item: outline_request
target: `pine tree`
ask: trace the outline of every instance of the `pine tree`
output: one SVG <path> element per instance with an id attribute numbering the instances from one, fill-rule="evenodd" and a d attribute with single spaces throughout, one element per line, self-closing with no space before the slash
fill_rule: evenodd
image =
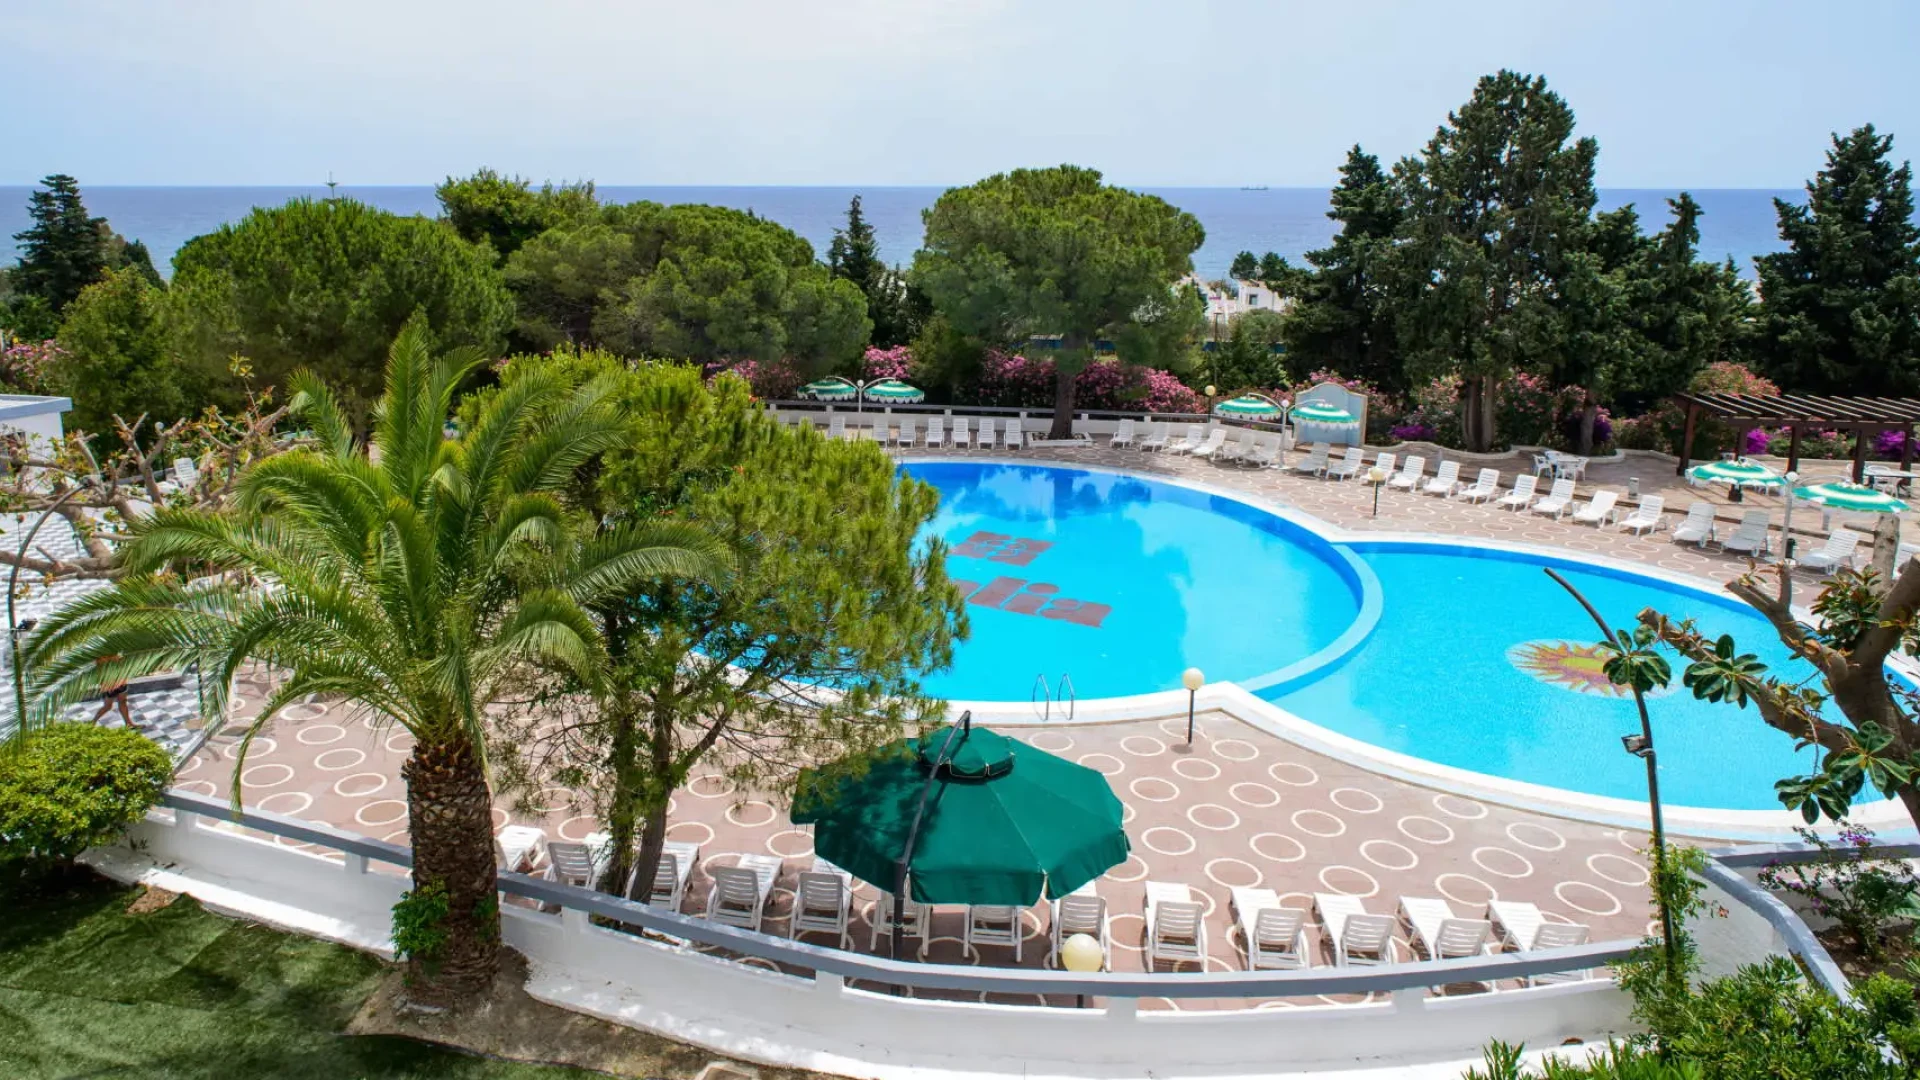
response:
<path id="1" fill-rule="evenodd" d="M 41 298 L 57 316 L 88 286 L 103 278 L 109 266 L 108 236 L 105 219 L 88 217 L 76 179 L 62 173 L 44 179 L 43 189 L 31 193 L 29 211 L 33 224 L 26 230 L 13 235 L 20 247 L 19 263 L 8 275 L 12 291 L 19 296 Z"/>
<path id="2" fill-rule="evenodd" d="M 1892 166 L 1892 139 L 1867 124 L 1845 136 L 1834 136 L 1825 167 L 1807 185 L 1807 205 L 1775 200 L 1780 235 L 1790 248 L 1756 260 L 1765 317 L 1760 349 L 1767 374 L 1789 391 L 1862 395 L 1920 393 L 1920 227 L 1915 226 L 1911 163 Z"/>
<path id="3" fill-rule="evenodd" d="M 836 229 L 828 251 L 828 268 L 833 277 L 850 281 L 861 289 L 867 300 L 868 314 L 873 323 L 872 344 L 885 348 L 907 343 L 917 334 L 927 305 L 908 285 L 900 272 L 886 265 L 879 256 L 876 234 L 864 215 L 861 196 L 856 194 L 850 202 L 845 228 Z"/>

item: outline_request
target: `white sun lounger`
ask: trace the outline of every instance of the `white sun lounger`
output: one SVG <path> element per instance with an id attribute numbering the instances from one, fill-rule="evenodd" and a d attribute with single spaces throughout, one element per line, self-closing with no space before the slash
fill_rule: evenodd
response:
<path id="1" fill-rule="evenodd" d="M 999 439 L 998 421 L 992 417 L 986 417 L 981 419 L 978 438 L 978 445 L 983 449 L 992 449 L 998 445 Z"/>
<path id="2" fill-rule="evenodd" d="M 1464 488 L 1458 493 L 1459 497 L 1474 503 L 1493 499 L 1499 492 L 1500 471 L 1492 468 L 1481 468 L 1473 485 Z"/>
<path id="3" fill-rule="evenodd" d="M 1399 902 L 1400 916 L 1409 931 L 1410 941 L 1432 960 L 1469 957 L 1493 952 L 1491 923 L 1487 920 L 1463 919 L 1456 917 L 1445 900 L 1436 898 L 1402 897 Z"/>
<path id="4" fill-rule="evenodd" d="M 1691 504 L 1681 524 L 1673 529 L 1671 536 L 1673 543 L 1692 542 L 1704 548 L 1706 544 L 1716 538 L 1716 511 L 1713 504 L 1702 501 L 1697 501 Z"/>
<path id="5" fill-rule="evenodd" d="M 1856 550 L 1863 538 L 1861 534 L 1851 529 L 1840 527 L 1834 529 L 1822 547 L 1801 557 L 1799 563 L 1810 568 L 1821 569 L 1830 574 L 1842 566 L 1849 568 L 1853 567 Z"/>
<path id="6" fill-rule="evenodd" d="M 963 448 L 971 450 L 972 446 L 972 436 L 969 417 L 959 416 L 954 418 L 951 439 L 952 443 L 956 449 Z"/>
<path id="7" fill-rule="evenodd" d="M 666 841 L 646 900 L 650 904 L 678 912 L 683 902 L 686 889 L 699 859 L 699 845 L 690 842 Z"/>
<path id="8" fill-rule="evenodd" d="M 976 947 L 980 945 L 1002 945 L 1012 948 L 1016 964 L 1020 961 L 1022 952 L 1023 918 L 1020 909 L 1006 905 L 972 905 L 968 908 L 962 946 L 966 956 L 976 956 Z"/>
<path id="9" fill-rule="evenodd" d="M 511 872 L 525 872 L 537 863 L 548 847 L 546 834 L 538 828 L 520 825 L 509 825 L 502 828 L 496 836 L 496 857 L 499 868 Z"/>
<path id="10" fill-rule="evenodd" d="M 782 866 L 782 859 L 774 855 L 743 854 L 737 866 L 709 867 L 709 873 L 713 880 L 704 915 L 711 921 L 757 931 L 761 929 L 767 903 Z"/>
<path id="11" fill-rule="evenodd" d="M 1571 516 L 1576 523 L 1593 525 L 1597 527 L 1603 526 L 1613 515 L 1618 496 L 1617 492 L 1610 490 L 1597 490 L 1587 504 Z"/>
<path id="12" fill-rule="evenodd" d="M 1311 966 L 1304 927 L 1306 912 L 1281 906 L 1274 890 L 1257 888 L 1232 888 L 1231 904 L 1242 938 L 1249 970 L 1299 968 Z"/>
<path id="13" fill-rule="evenodd" d="M 797 938 L 804 933 L 832 933 L 843 948 L 851 948 L 850 922 L 852 879 L 851 874 L 824 860 L 816 860 L 813 869 L 799 873 L 795 893 L 795 902 L 789 928 L 790 937 Z"/>
<path id="14" fill-rule="evenodd" d="M 1123 419 L 1118 422 L 1115 431 L 1109 441 L 1109 448 L 1129 447 L 1134 445 L 1136 436 L 1135 423 L 1132 419 Z"/>
<path id="15" fill-rule="evenodd" d="M 1550 515 L 1557 521 L 1570 507 L 1574 497 L 1575 481 L 1568 476 L 1555 480 L 1548 495 L 1537 502 L 1532 507 L 1533 512 Z"/>
<path id="16" fill-rule="evenodd" d="M 923 445 L 929 449 L 946 446 L 945 416 L 935 415 L 929 421 Z"/>
<path id="17" fill-rule="evenodd" d="M 1228 434 L 1224 429 L 1216 428 L 1209 432 L 1203 444 L 1190 452 L 1192 457 L 1211 459 L 1218 453 L 1224 445 Z"/>
<path id="18" fill-rule="evenodd" d="M 1190 889 L 1184 884 L 1147 881 L 1145 885 L 1146 965 L 1150 971 L 1160 962 L 1175 964 L 1189 962 L 1203 966 L 1206 953 L 1206 941 L 1203 904 L 1193 901 Z"/>
<path id="19" fill-rule="evenodd" d="M 1517 511 L 1524 510 L 1531 505 L 1536 496 L 1538 479 L 1536 475 L 1530 474 L 1516 477 L 1511 491 L 1497 501 L 1496 505 L 1508 510 Z"/>
<path id="20" fill-rule="evenodd" d="M 1331 452 L 1330 444 L 1316 443 L 1311 448 L 1306 458 L 1293 466 L 1293 471 L 1305 475 L 1324 476 L 1328 467 L 1328 459 Z"/>
<path id="21" fill-rule="evenodd" d="M 1648 495 L 1643 497 L 1636 508 L 1617 523 L 1620 529 L 1633 529 L 1638 536 L 1651 531 L 1657 531 L 1663 523 L 1664 497 L 1659 495 Z M 1710 505 L 1707 512 L 1710 520 L 1712 512 Z"/>
<path id="22" fill-rule="evenodd" d="M 1391 488 L 1413 491 L 1420 484 L 1424 471 L 1424 457 L 1420 455 L 1410 455 L 1402 464 L 1399 473 L 1387 481 Z"/>
<path id="23" fill-rule="evenodd" d="M 1242 460 L 1247 464 L 1257 468 L 1273 468 L 1279 466 L 1284 443 L 1278 435 L 1259 439 L 1255 451 Z"/>
<path id="24" fill-rule="evenodd" d="M 1457 461 L 1441 461 L 1434 478 L 1426 482 L 1423 489 L 1426 494 L 1450 497 L 1458 485 L 1459 470 L 1460 466 Z"/>
<path id="25" fill-rule="evenodd" d="M 901 416 L 893 440 L 896 447 L 912 447 L 917 443 L 916 426 L 916 418 L 912 416 Z"/>
<path id="26" fill-rule="evenodd" d="M 919 941 L 918 955 L 924 958 L 928 945 L 931 910 L 929 905 L 908 898 L 902 908 L 903 922 L 903 937 L 912 937 Z M 883 890 L 871 911 L 869 951 L 877 951 L 879 942 L 892 933 L 893 895 Z"/>
<path id="27" fill-rule="evenodd" d="M 1102 970 L 1106 970 L 1110 949 L 1110 925 L 1105 899 L 1099 896 L 1094 883 L 1090 882 L 1066 896 L 1051 902 L 1051 950 L 1049 964 L 1059 967 L 1061 952 L 1067 939 L 1077 934 L 1085 934 L 1099 942 L 1102 958 Z"/>
<path id="28" fill-rule="evenodd" d="M 826 438 L 833 440 L 844 440 L 846 436 L 846 419 L 844 415 L 834 414 L 829 417 Z"/>
<path id="29" fill-rule="evenodd" d="M 1170 436 L 1170 425 L 1162 422 L 1150 424 L 1146 436 L 1137 444 L 1140 450 L 1149 452 L 1160 451 L 1167 449 Z"/>
<path id="30" fill-rule="evenodd" d="M 1591 937 L 1590 927 L 1580 924 L 1548 922 L 1534 904 L 1521 901 L 1495 901 L 1488 903 L 1488 916 L 1497 937 L 1511 949 L 1522 953 L 1574 947 L 1588 943 Z M 1591 970 L 1528 976 L 1526 981 L 1530 984 L 1576 981 L 1591 978 Z"/>
<path id="31" fill-rule="evenodd" d="M 589 833 L 583 842 L 554 841 L 547 848 L 549 861 L 546 875 L 549 880 L 589 889 L 597 888 L 612 861 L 611 836 L 604 832 Z"/>
<path id="32" fill-rule="evenodd" d="M 1256 451 L 1258 443 L 1257 434 L 1251 430 L 1242 429 L 1234 441 L 1223 447 L 1215 456 L 1215 461 L 1242 461 Z"/>
<path id="33" fill-rule="evenodd" d="M 1177 454 L 1189 453 L 1200 446 L 1205 441 L 1205 432 L 1202 424 L 1190 423 L 1185 426 L 1184 434 L 1171 440 L 1165 451 L 1166 453 Z"/>
<path id="34" fill-rule="evenodd" d="M 1329 479 L 1345 480 L 1357 476 L 1365 469 L 1364 448 L 1359 446 L 1348 446 L 1338 464 L 1330 464 L 1326 474 Z"/>
<path id="35" fill-rule="evenodd" d="M 1731 552 L 1744 552 L 1756 555 L 1765 555 L 1770 549 L 1769 513 L 1763 509 L 1750 509 L 1745 512 L 1734 533 L 1723 542 L 1723 550 Z"/>
<path id="36" fill-rule="evenodd" d="M 1314 893 L 1314 905 L 1337 966 L 1393 964 L 1392 938 L 1394 925 L 1392 917 L 1367 913 L 1362 898 L 1345 894 Z"/>
<path id="37" fill-rule="evenodd" d="M 1377 457 L 1374 467 L 1380 470 L 1384 478 L 1392 478 L 1394 474 L 1394 467 L 1398 456 L 1392 452 L 1380 452 Z"/>

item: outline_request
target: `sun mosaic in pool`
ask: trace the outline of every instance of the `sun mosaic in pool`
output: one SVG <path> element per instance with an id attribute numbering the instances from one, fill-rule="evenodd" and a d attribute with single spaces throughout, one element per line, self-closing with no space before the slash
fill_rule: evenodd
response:
<path id="1" fill-rule="evenodd" d="M 1514 667 L 1543 683 L 1579 693 L 1610 697 L 1630 696 L 1629 688 L 1613 684 L 1604 672 L 1606 657 L 1599 646 L 1561 639 L 1538 639 L 1515 644 L 1505 654 Z M 1657 696 L 1668 691 L 1663 688 L 1647 696 Z"/>

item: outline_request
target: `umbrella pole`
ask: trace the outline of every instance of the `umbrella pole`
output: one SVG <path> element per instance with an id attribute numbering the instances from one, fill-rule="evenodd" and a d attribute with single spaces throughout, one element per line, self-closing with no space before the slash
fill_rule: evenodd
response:
<path id="1" fill-rule="evenodd" d="M 963 713 L 958 723 L 953 725 L 929 769 L 929 776 L 923 787 L 903 850 L 896 866 L 894 900 L 892 914 L 891 957 L 896 960 L 900 958 L 903 945 L 905 922 L 904 910 L 910 866 L 929 799 L 942 767 L 949 761 L 957 738 L 970 731 L 971 715 L 970 710 Z M 923 926 L 923 933 L 929 928 Z"/>

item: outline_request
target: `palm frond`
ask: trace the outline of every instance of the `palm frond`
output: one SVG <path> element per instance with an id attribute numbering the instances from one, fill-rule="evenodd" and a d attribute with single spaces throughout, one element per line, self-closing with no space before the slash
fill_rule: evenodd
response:
<path id="1" fill-rule="evenodd" d="M 323 452 L 334 459 L 352 458 L 355 450 L 351 423 L 331 388 L 311 370 L 300 369 L 289 378 L 289 414 L 305 422 L 312 431 Z"/>
<path id="2" fill-rule="evenodd" d="M 605 531 L 582 546 L 568 573 L 567 589 L 578 603 L 592 605 L 647 582 L 677 578 L 723 589 L 736 563 L 734 554 L 723 542 L 703 528 L 685 523 L 633 522 Z"/>

